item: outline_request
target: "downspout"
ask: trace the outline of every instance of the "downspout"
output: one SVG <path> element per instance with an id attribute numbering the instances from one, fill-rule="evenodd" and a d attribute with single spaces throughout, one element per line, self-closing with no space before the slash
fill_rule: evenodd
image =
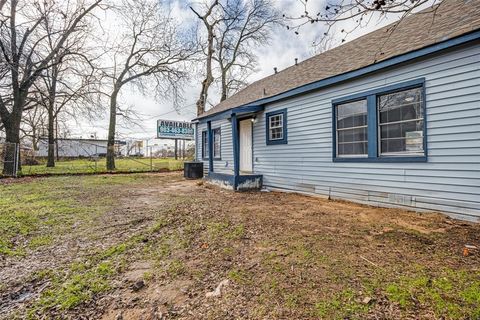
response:
<path id="1" fill-rule="evenodd" d="M 240 172 L 239 165 L 240 158 L 239 157 L 240 150 L 239 145 L 239 140 L 238 123 L 236 114 L 232 114 L 231 119 L 232 132 L 233 144 L 234 167 L 234 183 L 233 187 L 235 191 L 237 190 Z"/>
<path id="2" fill-rule="evenodd" d="M 212 132 L 211 121 L 208 121 L 207 124 L 208 145 L 209 149 L 209 173 L 213 173 L 214 172 L 213 161 L 213 136 Z"/>

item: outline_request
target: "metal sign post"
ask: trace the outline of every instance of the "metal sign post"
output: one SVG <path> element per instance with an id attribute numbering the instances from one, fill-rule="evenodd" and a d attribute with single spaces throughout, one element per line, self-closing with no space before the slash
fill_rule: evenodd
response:
<path id="1" fill-rule="evenodd" d="M 175 160 L 178 160 L 178 139 L 175 139 Z"/>

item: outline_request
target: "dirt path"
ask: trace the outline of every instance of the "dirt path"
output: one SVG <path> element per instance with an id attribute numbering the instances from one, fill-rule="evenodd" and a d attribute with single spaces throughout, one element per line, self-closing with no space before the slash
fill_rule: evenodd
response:
<path id="1" fill-rule="evenodd" d="M 184 181 L 179 174 L 164 175 L 141 175 L 141 181 L 117 183 L 114 176 L 109 188 L 95 188 L 96 182 L 77 185 L 81 189 L 79 201 L 90 203 L 93 194 L 110 200 L 93 214 L 82 215 L 75 227 L 60 235 L 52 245 L 29 251 L 25 257 L 2 256 L 0 278 L 5 283 L 1 288 L 0 318 L 55 317 L 70 319 L 364 319 L 470 319 L 480 315 L 480 254 L 475 252 L 466 258 L 461 254 L 465 244 L 480 244 L 480 225 L 451 220 L 439 214 L 419 214 L 402 210 L 374 208 L 345 202 L 331 201 L 298 195 L 271 192 L 235 193 L 190 181 Z"/>

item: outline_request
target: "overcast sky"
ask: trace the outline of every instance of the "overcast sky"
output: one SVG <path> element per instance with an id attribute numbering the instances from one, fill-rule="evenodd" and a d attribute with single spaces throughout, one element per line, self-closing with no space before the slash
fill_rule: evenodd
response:
<path id="1" fill-rule="evenodd" d="M 275 27 L 272 35 L 272 39 L 268 45 L 255 49 L 258 57 L 258 64 L 257 71 L 250 76 L 249 83 L 262 78 L 273 73 L 273 68 L 276 67 L 281 70 L 294 64 L 294 59 L 298 58 L 300 62 L 310 57 L 314 54 L 313 42 L 325 31 L 321 24 L 308 24 L 301 29 L 298 35 L 282 26 Z M 156 134 L 156 120 L 160 118 L 172 120 L 192 120 L 195 116 L 195 102 L 199 94 L 201 79 L 193 77 L 185 89 L 184 97 L 185 101 L 178 114 L 174 109 L 171 101 L 156 101 L 153 97 L 143 96 L 128 88 L 124 88 L 123 99 L 126 104 L 134 106 L 135 110 L 142 114 L 141 126 L 128 125 L 128 128 L 118 127 L 119 137 L 123 139 L 130 138 L 137 138 L 146 139 L 153 138 Z M 93 123 L 82 123 L 73 127 L 71 135 L 75 137 L 86 137 L 96 133 L 98 138 L 106 138 L 108 123 L 106 118 Z M 190 3 L 195 6 L 195 2 L 190 2 L 183 0 L 171 0 L 170 5 L 173 14 L 183 26 L 193 25 L 197 22 L 196 18 L 189 8 Z M 303 6 L 299 0 L 278 0 L 273 2 L 280 12 L 299 16 L 303 11 Z M 348 41 L 394 21 L 392 16 L 388 19 L 375 19 L 366 27 L 358 29 L 347 38 Z M 325 1 L 312 0 L 309 4 L 308 11 L 317 13 Z M 333 32 L 332 44 L 340 44 L 341 37 L 338 32 Z M 349 29 L 349 24 L 336 26 L 339 31 L 343 28 Z M 214 89 L 208 94 L 213 97 L 219 96 Z"/>

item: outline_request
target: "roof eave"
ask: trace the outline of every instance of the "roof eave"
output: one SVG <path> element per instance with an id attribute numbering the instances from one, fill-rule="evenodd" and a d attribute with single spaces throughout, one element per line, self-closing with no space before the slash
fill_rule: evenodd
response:
<path id="1" fill-rule="evenodd" d="M 254 103 L 251 103 L 236 107 L 215 113 L 216 114 L 209 115 L 201 118 L 197 118 L 192 121 L 198 121 L 198 123 L 203 123 L 206 121 L 212 121 L 224 119 L 228 119 L 229 118 L 234 114 L 238 115 L 250 113 L 254 113 L 265 110 L 263 105 L 256 104 Z"/>
<path id="2" fill-rule="evenodd" d="M 225 110 L 216 112 L 208 115 L 201 115 L 193 120 L 201 122 L 216 120 L 223 117 L 219 115 L 228 116 L 234 113 L 232 110 L 253 106 L 263 106 L 266 104 L 293 97 L 294 96 L 316 90 L 355 78 L 403 63 L 445 50 L 457 46 L 480 39 L 480 30 L 478 30 L 440 42 L 412 51 L 358 69 L 334 76 L 313 82 L 278 94 L 273 96 L 256 100 L 249 103 Z"/>

